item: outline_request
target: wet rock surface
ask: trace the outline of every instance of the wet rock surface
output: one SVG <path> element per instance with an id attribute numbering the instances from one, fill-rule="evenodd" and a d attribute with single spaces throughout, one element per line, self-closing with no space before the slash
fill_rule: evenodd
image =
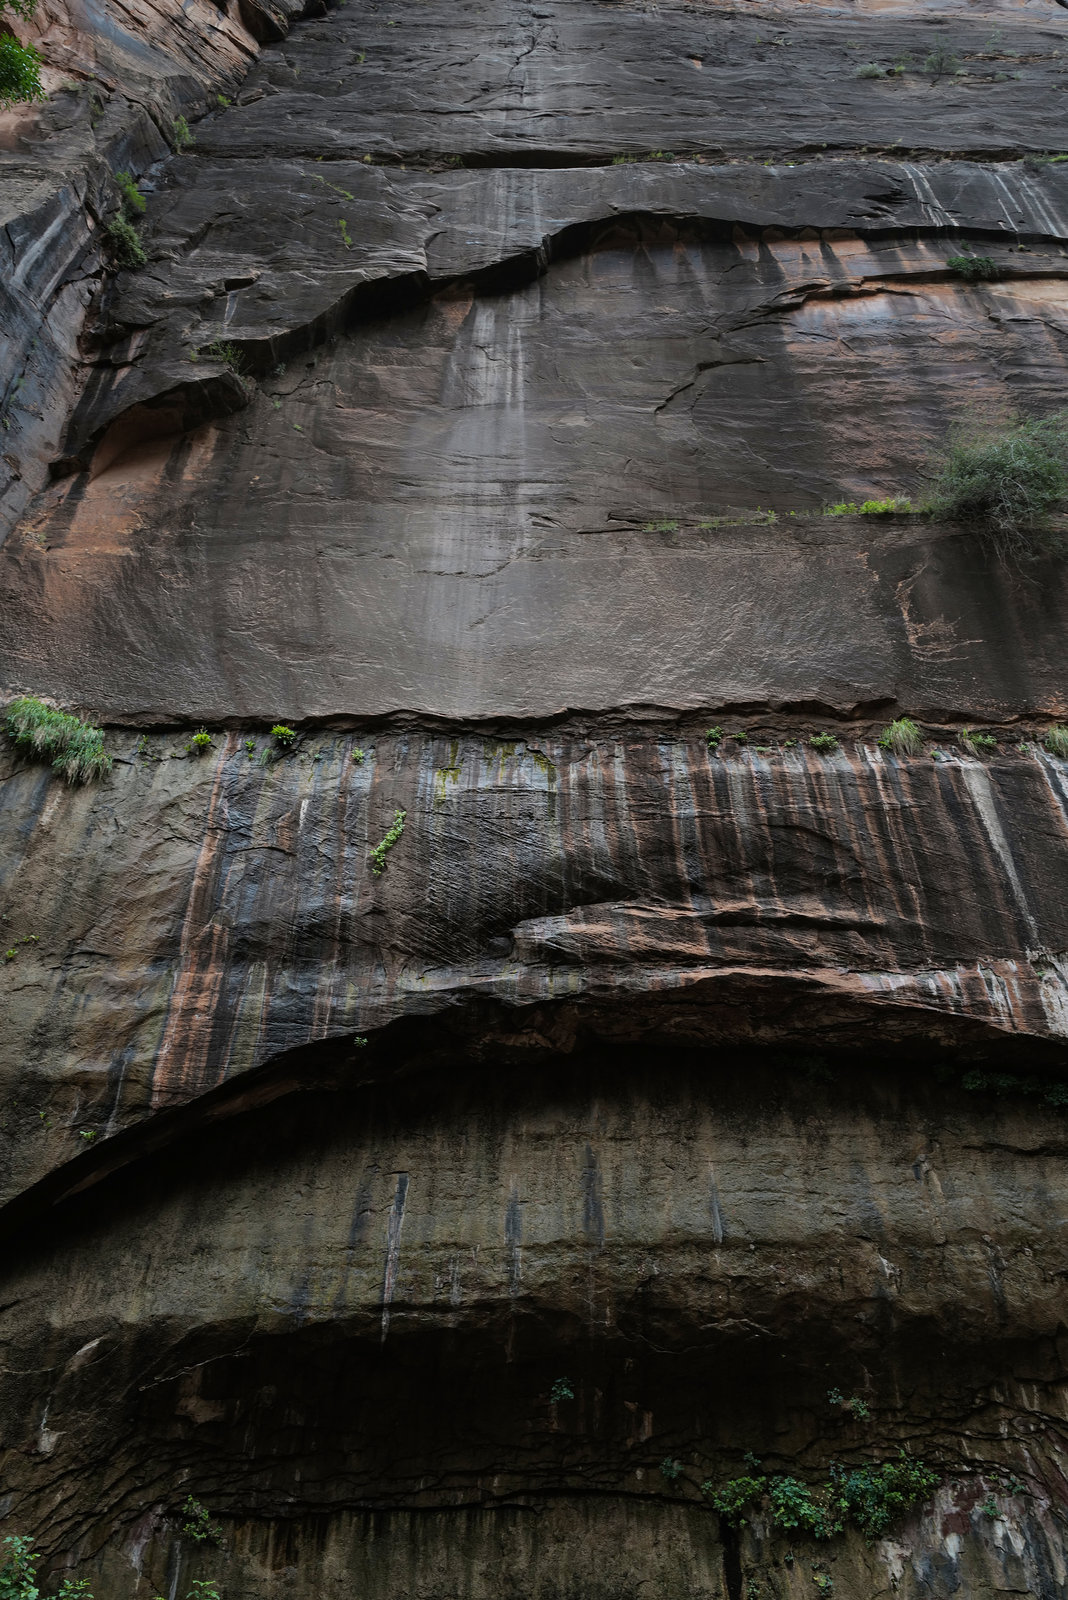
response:
<path id="1" fill-rule="evenodd" d="M 963 528 L 918 516 L 823 516 L 827 502 L 923 495 L 948 428 L 967 415 L 1061 407 L 1068 331 L 1068 169 L 1053 157 L 1068 71 L 1064 11 L 1052 1 L 975 14 L 472 0 L 470 5 L 352 4 L 300 21 L 294 5 L 38 17 L 53 75 L 80 53 L 95 75 L 6 120 L 4 333 L 10 340 L 0 682 L 102 720 L 115 764 L 103 783 L 72 790 L 7 745 L 0 754 L 2 1441 L 3 1517 L 40 1541 L 49 1573 L 89 1575 L 99 1600 L 181 1598 L 201 1578 L 230 1600 L 279 1595 L 737 1600 L 1063 1594 L 1065 1583 L 1064 1211 L 1068 1058 L 1068 765 L 1042 742 L 1066 707 L 1063 558 L 1007 572 Z M 714 1511 L 711 1490 L 752 1470 L 812 1485 L 907 1454 L 939 1483 L 878 1533 L 819 1540 L 756 1503 L 740 1525 Z M 107 272 L 99 241 L 124 167 L 149 195 L 142 272 Z M 877 742 L 902 712 L 924 723 L 916 755 Z M 947 265 L 963 249 L 991 257 L 995 277 L 972 284 Z M 218 1524 L 218 1544 L 189 1533 L 187 1495 Z M 172 155 L 174 116 L 189 116 L 195 143 Z M 986 755 L 960 738 L 978 725 L 997 736 Z"/>

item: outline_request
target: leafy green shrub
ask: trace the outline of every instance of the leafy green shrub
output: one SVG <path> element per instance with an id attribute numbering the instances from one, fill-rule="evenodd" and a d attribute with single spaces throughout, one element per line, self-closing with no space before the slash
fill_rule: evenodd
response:
<path id="1" fill-rule="evenodd" d="M 117 265 L 130 270 L 135 270 L 147 264 L 147 258 L 136 230 L 124 217 L 115 217 L 108 222 L 105 230 Z"/>
<path id="2" fill-rule="evenodd" d="M 834 735 L 826 732 L 820 732 L 811 736 L 809 740 L 810 747 L 821 753 L 831 753 L 839 747 L 839 741 Z"/>
<path id="3" fill-rule="evenodd" d="M 860 1529 L 870 1541 L 882 1535 L 899 1515 L 930 1495 L 941 1481 L 937 1473 L 902 1453 L 897 1460 L 854 1468 L 831 1466 L 831 1491 L 839 1505 L 842 1519 L 850 1521 Z"/>
<path id="4" fill-rule="evenodd" d="M 1045 747 L 1053 753 L 1063 758 L 1068 758 L 1068 727 L 1061 725 L 1055 725 L 1048 730 L 1043 740 Z"/>
<path id="5" fill-rule="evenodd" d="M 406 812 L 398 807 L 395 812 L 394 821 L 383 840 L 371 850 L 371 868 L 373 875 L 380 876 L 385 868 L 387 855 L 402 835 L 406 818 Z"/>
<path id="6" fill-rule="evenodd" d="M 746 1520 L 742 1514 L 748 1505 L 760 1499 L 766 1490 L 768 1480 L 765 1476 L 742 1476 L 728 1481 L 717 1490 L 709 1479 L 700 1487 L 720 1517 L 733 1527 L 743 1526 Z"/>
<path id="7" fill-rule="evenodd" d="M 960 276 L 970 281 L 994 278 L 998 276 L 998 268 L 993 258 L 969 254 L 952 256 L 946 260 L 946 266 Z"/>
<path id="8" fill-rule="evenodd" d="M 878 740 L 879 747 L 891 750 L 898 755 L 915 755 L 921 753 L 923 741 L 922 731 L 911 718 L 903 717 L 893 721 L 883 731 Z"/>
<path id="9" fill-rule="evenodd" d="M 132 222 L 146 213 L 147 202 L 130 173 L 126 171 L 117 171 L 113 177 L 122 195 L 123 211 L 126 218 Z"/>
<path id="10" fill-rule="evenodd" d="M 847 1523 L 858 1527 L 870 1541 L 884 1533 L 900 1514 L 930 1495 L 939 1483 L 938 1474 L 902 1453 L 897 1460 L 848 1468 L 836 1463 L 831 1464 L 828 1483 L 814 1487 L 787 1475 L 739 1477 L 714 1490 L 710 1480 L 701 1488 L 721 1517 L 735 1527 L 744 1524 L 743 1510 L 766 1495 L 770 1502 L 773 1525 L 786 1531 L 802 1533 L 822 1542 L 844 1531 Z"/>
<path id="11" fill-rule="evenodd" d="M 206 1508 L 191 1496 L 187 1497 L 181 1508 L 182 1521 L 180 1530 L 184 1536 L 197 1543 L 211 1543 L 221 1546 L 222 1538 L 222 1528 L 213 1523 Z"/>
<path id="12" fill-rule="evenodd" d="M 886 69 L 874 62 L 870 62 L 860 66 L 856 69 L 855 76 L 861 79 L 872 79 L 883 78 L 887 76 Z"/>
<path id="13" fill-rule="evenodd" d="M 293 744 L 297 736 L 296 731 L 280 723 L 273 726 L 271 730 L 271 735 L 280 746 L 287 748 Z"/>
<path id="14" fill-rule="evenodd" d="M 214 1580 L 200 1579 L 193 1579 L 191 1588 L 187 1593 L 186 1600 L 220 1600 L 217 1585 Z"/>
<path id="15" fill-rule="evenodd" d="M 666 1481 L 673 1482 L 681 1476 L 683 1469 L 682 1463 L 675 1458 L 667 1457 L 660 1464 L 659 1471 Z"/>
<path id="16" fill-rule="evenodd" d="M 197 356 L 229 366 L 239 377 L 245 370 L 245 357 L 239 346 L 217 339 L 199 349 Z"/>
<path id="17" fill-rule="evenodd" d="M 937 79 L 944 75 L 952 75 L 961 70 L 961 64 L 959 59 L 948 46 L 940 42 L 934 46 L 925 59 L 922 68 L 923 72 Z"/>
<path id="18" fill-rule="evenodd" d="M 706 743 L 710 751 L 715 751 L 718 747 L 723 737 L 723 731 L 721 727 L 717 726 L 713 726 L 708 729 L 706 733 Z"/>
<path id="19" fill-rule="evenodd" d="M 198 755 L 203 755 L 212 745 L 212 738 L 206 729 L 202 728 L 193 734 L 187 747 L 188 752 Z"/>
<path id="20" fill-rule="evenodd" d="M 1005 564 L 1021 564 L 1054 547 L 1047 533 L 1048 514 L 1068 496 L 1068 411 L 1060 411 L 1044 418 L 965 424 L 951 435 L 928 508 L 932 515 L 971 524 L 984 541 Z"/>
<path id="21" fill-rule="evenodd" d="M 351 758 L 354 764 L 358 765 L 362 765 L 365 759 L 365 751 L 359 747 L 355 747 L 351 754 Z"/>
<path id="22" fill-rule="evenodd" d="M 53 770 L 63 775 L 69 783 L 90 781 L 104 776 L 111 768 L 113 758 L 104 750 L 102 730 L 83 722 L 73 715 L 53 710 L 37 699 L 25 697 L 10 703 L 5 714 L 5 730 L 17 747 L 44 758 L 50 758 Z"/>
<path id="23" fill-rule="evenodd" d="M 46 96 L 40 80 L 41 55 L 32 45 L 23 45 L 10 34 L 0 35 L 0 110 L 16 104 L 43 101 Z"/>
<path id="24" fill-rule="evenodd" d="M 186 118 L 180 115 L 173 120 L 172 127 L 172 142 L 175 150 L 178 154 L 195 143 L 195 137 L 191 132 Z"/>
<path id="25" fill-rule="evenodd" d="M 550 1390 L 550 1401 L 555 1404 L 574 1399 L 574 1391 L 570 1379 L 563 1377 L 554 1381 Z"/>
<path id="26" fill-rule="evenodd" d="M 776 1476 L 770 1481 L 769 1490 L 773 1524 L 787 1531 L 798 1530 L 820 1540 L 828 1539 L 842 1530 L 842 1524 L 836 1517 L 825 1491 L 811 1489 L 798 1479 L 788 1476 Z"/>
<path id="27" fill-rule="evenodd" d="M 33 1540 L 27 1536 L 9 1535 L 2 1541 L 7 1556 L 0 1570 L 0 1600 L 37 1600 L 38 1591 L 35 1568 L 41 1557 L 33 1549 Z"/>

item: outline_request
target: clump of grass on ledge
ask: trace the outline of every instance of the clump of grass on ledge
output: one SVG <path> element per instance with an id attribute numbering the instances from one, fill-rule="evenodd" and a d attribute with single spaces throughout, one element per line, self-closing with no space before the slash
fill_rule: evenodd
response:
<path id="1" fill-rule="evenodd" d="M 111 769 L 112 757 L 104 750 L 104 732 L 70 714 L 53 710 L 37 699 L 24 697 L 15 700 L 7 708 L 4 721 L 7 734 L 19 748 L 51 761 L 53 770 L 65 777 L 69 783 L 85 783 L 105 776 Z"/>
<path id="2" fill-rule="evenodd" d="M 883 731 L 878 740 L 879 747 L 891 750 L 897 755 L 917 755 L 922 751 L 923 739 L 921 730 L 913 720 L 907 717 L 902 717 L 891 722 Z"/>
<path id="3" fill-rule="evenodd" d="M 212 736 L 206 729 L 202 728 L 193 734 L 186 748 L 191 753 L 199 756 L 205 753 L 212 745 Z"/>
<path id="4" fill-rule="evenodd" d="M 991 257 L 966 254 L 947 258 L 946 265 L 950 270 L 969 281 L 996 278 L 999 274 L 999 269 Z"/>
<path id="5" fill-rule="evenodd" d="M 1016 567 L 1060 548 L 1061 541 L 1051 534 L 1048 517 L 1068 496 L 1068 413 L 1067 409 L 1040 419 L 1003 418 L 962 423 L 950 436 L 926 511 L 933 517 L 967 523 L 1003 564 Z"/>
<path id="6" fill-rule="evenodd" d="M 832 516 L 854 515 L 879 516 L 909 513 L 913 510 L 910 500 L 906 497 L 887 497 L 883 499 L 868 499 L 861 503 L 851 502 L 837 502 L 825 508 L 825 515 Z"/>
<path id="7" fill-rule="evenodd" d="M 1047 732 L 1043 740 L 1044 747 L 1057 756 L 1068 759 L 1068 727 L 1061 725 L 1054 725 Z"/>
<path id="8" fill-rule="evenodd" d="M 957 743 L 970 753 L 976 755 L 994 750 L 998 747 L 996 737 L 988 733 L 973 731 L 964 727 L 957 736 Z"/>
<path id="9" fill-rule="evenodd" d="M 874 62 L 868 62 L 856 68 L 855 77 L 862 79 L 871 79 L 884 78 L 888 75 L 885 68 Z"/>
<path id="10" fill-rule="evenodd" d="M 839 742 L 836 736 L 827 732 L 820 732 L 811 736 L 808 742 L 811 748 L 818 752 L 828 754 L 838 749 Z"/>

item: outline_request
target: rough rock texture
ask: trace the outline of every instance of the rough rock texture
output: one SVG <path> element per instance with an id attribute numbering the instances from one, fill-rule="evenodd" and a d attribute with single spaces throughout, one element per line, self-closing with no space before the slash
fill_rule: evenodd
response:
<path id="1" fill-rule="evenodd" d="M 1065 1197 L 1068 1192 L 1068 766 L 1042 740 L 1067 714 L 1064 559 L 1009 573 L 963 528 L 917 517 L 823 517 L 827 501 L 925 492 L 932 451 L 970 410 L 1045 413 L 1063 404 L 1068 359 L 1068 167 L 1055 161 L 1068 68 L 1064 10 L 1052 0 L 962 15 L 913 3 L 870 11 L 511 0 L 349 5 L 311 19 L 248 4 L 39 14 L 54 97 L 5 121 L 6 540 L 0 549 L 0 683 L 100 718 L 116 763 L 104 783 L 72 790 L 7 745 L 0 753 L 1 1038 L 0 1514 L 39 1540 L 50 1574 L 90 1576 L 98 1600 L 183 1600 L 198 1577 L 232 1600 L 285 1596 L 425 1600 L 788 1600 L 1062 1595 L 1068 1582 Z M 821 1542 L 757 1505 L 734 1527 L 701 1489 L 763 1466 L 808 1482 L 906 1452 L 937 1470 L 940 1484 L 869 1543 L 858 1528 Z M 120 167 L 145 181 L 144 271 L 105 271 L 99 241 Z M 924 721 L 921 754 L 888 751 L 877 736 L 900 713 Z M 997 278 L 970 285 L 946 261 L 968 247 L 994 259 Z M 188 1532 L 188 1494 L 220 1525 L 218 1548 Z M 170 156 L 175 115 L 190 117 L 196 143 Z M 997 734 L 993 754 L 960 742 L 979 723 Z"/>

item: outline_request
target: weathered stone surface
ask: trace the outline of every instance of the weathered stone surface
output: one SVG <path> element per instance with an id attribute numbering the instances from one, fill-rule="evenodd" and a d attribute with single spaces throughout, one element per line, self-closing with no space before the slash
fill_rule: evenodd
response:
<path id="1" fill-rule="evenodd" d="M 42 769 L 6 763 L 3 869 L 11 937 L 37 936 L 7 966 L 10 1062 L 21 1110 L 10 1119 L 8 1196 L 71 1160 L 85 1134 L 115 1134 L 297 1048 L 473 1001 L 615 1004 L 646 996 L 644 1025 L 683 1038 L 768 1044 L 804 1037 L 807 1048 L 853 1047 L 868 1031 L 924 1049 L 1009 1054 L 1068 1038 L 1068 924 L 1061 863 L 1068 840 L 1065 764 L 1032 748 L 988 763 L 952 754 L 901 761 L 866 743 L 826 757 L 795 747 L 709 755 L 701 735 L 634 730 L 627 736 L 541 734 L 516 741 L 371 733 L 313 740 L 266 768 L 230 733 L 208 757 L 183 759 L 181 742 L 130 739 L 107 787 L 59 794 Z M 401 807 L 405 830 L 376 878 L 369 856 Z"/>
<path id="2" fill-rule="evenodd" d="M 15 30 L 41 52 L 47 103 L 0 110 L 0 421 L 4 433 L 0 464 L 0 529 L 4 534 L 47 480 L 49 466 L 61 454 L 66 421 L 84 381 L 81 341 L 92 302 L 101 288 L 108 256 L 103 223 L 117 212 L 118 197 L 110 175 L 121 169 L 142 180 L 170 152 L 175 116 L 195 117 L 240 82 L 255 56 L 268 16 L 276 39 L 304 7 L 295 0 L 244 0 L 230 14 L 206 0 L 195 0 L 178 7 L 156 0 L 131 8 L 98 0 L 40 0 L 34 16 Z"/>
<path id="3" fill-rule="evenodd" d="M 1061 715 L 1064 689 L 1060 568 L 1029 588 L 997 579 L 958 530 L 788 519 L 835 497 L 922 491 L 925 456 L 968 404 L 1011 404 L 1023 383 L 1035 408 L 1056 406 L 1063 386 L 1064 248 L 1058 237 L 1003 260 L 1007 278 L 980 289 L 953 279 L 944 262 L 954 243 L 897 230 L 929 213 L 990 229 L 1000 208 L 1034 241 L 1044 215 L 1059 214 L 1065 179 L 1021 180 L 1009 203 L 1007 179 L 931 169 L 945 199 L 922 201 L 924 175 L 884 166 L 875 180 L 848 166 L 836 196 L 822 175 L 791 174 L 765 210 L 770 178 L 692 169 L 663 186 L 670 222 L 650 221 L 650 174 L 609 168 L 598 196 L 575 174 L 509 174 L 504 211 L 519 218 L 493 262 L 477 229 L 469 249 L 465 217 L 496 214 L 501 186 L 482 175 L 399 184 L 343 167 L 329 182 L 379 209 L 385 242 L 371 231 L 350 270 L 334 212 L 361 213 L 307 169 L 286 176 L 316 220 L 299 244 L 282 244 L 218 217 L 230 180 L 183 188 L 164 235 L 168 257 L 183 237 L 202 240 L 170 284 L 163 265 L 116 310 L 128 327 L 157 324 L 158 349 L 90 390 L 74 435 L 98 444 L 91 469 L 59 482 L 8 548 L 3 580 L 12 618 L 7 680 L 73 699 L 91 681 L 97 712 L 125 719 L 375 715 L 407 709 L 446 716 L 548 716 L 570 708 L 819 705 L 841 714 L 876 704 L 1003 720 L 1012 709 Z M 225 373 L 188 355 L 233 337 L 265 373 L 253 404 L 225 421 L 181 434 L 187 390 L 206 411 Z M 427 283 L 427 234 L 451 284 L 424 304 L 353 327 L 320 353 L 298 349 L 337 324 L 365 288 Z M 575 249 L 522 289 L 485 293 L 468 276 L 507 263 L 525 279 L 553 250 Z M 777 508 L 778 525 L 719 527 L 710 518 L 757 506 Z M 190 323 L 190 307 L 225 287 L 230 321 Z M 760 215 L 792 225 L 814 216 L 822 235 L 793 239 L 753 225 Z M 612 617 L 596 651 L 587 649 L 591 609 Z M 329 268 L 309 280 L 306 260 L 319 249 Z M 70 604 L 85 618 L 79 640 L 69 639 Z M 229 488 L 206 500 L 204 481 Z"/>
<path id="4" fill-rule="evenodd" d="M 929 453 L 968 409 L 1061 407 L 1068 317 L 1066 167 L 1018 158 L 1058 144 L 1066 66 L 1062 8 L 1040 0 L 999 13 L 566 3 L 352 4 L 286 33 L 297 5 L 40 16 L 55 67 L 82 50 L 98 81 L 8 121 L 4 329 L 33 405 L 9 416 L 0 681 L 106 721 L 116 766 L 100 785 L 71 791 L 7 747 L 1 752 L 0 1515 L 105 1600 L 184 1600 L 194 1578 L 217 1580 L 223 1600 L 501 1600 L 870 1600 L 1063 1595 L 1068 1483 L 1063 1292 L 1068 1010 L 1068 767 L 1041 740 L 1066 714 L 1063 561 L 1012 575 L 986 559 L 967 530 L 914 518 L 822 517 L 825 501 L 924 491 Z M 700 1490 L 761 1463 L 807 1482 L 905 1449 L 939 1470 L 939 1490 L 869 1545 L 857 1530 L 823 1543 L 773 1525 L 766 1504 L 734 1530 Z M 145 271 L 101 276 L 98 245 L 120 166 L 150 190 Z M 899 711 L 925 720 L 923 753 L 898 757 L 875 740 Z M 969 286 L 945 265 L 964 245 L 994 258 L 998 279 Z M 218 1551 L 181 1531 L 187 1494 L 222 1524 Z M 997 753 L 979 760 L 957 738 L 978 721 L 997 730 Z M 910 52 L 909 72 L 862 80 L 855 67 Z M 190 152 L 166 155 L 177 111 L 195 122 Z M 401 810 L 405 825 L 376 876 L 373 852 Z M 280 718 L 301 730 L 287 753 L 265 731 Z M 842 745 L 823 755 L 806 742 L 825 723 Z M 202 722 L 215 740 L 199 759 L 186 746 Z M 963 65 L 919 70 L 938 44 Z"/>

